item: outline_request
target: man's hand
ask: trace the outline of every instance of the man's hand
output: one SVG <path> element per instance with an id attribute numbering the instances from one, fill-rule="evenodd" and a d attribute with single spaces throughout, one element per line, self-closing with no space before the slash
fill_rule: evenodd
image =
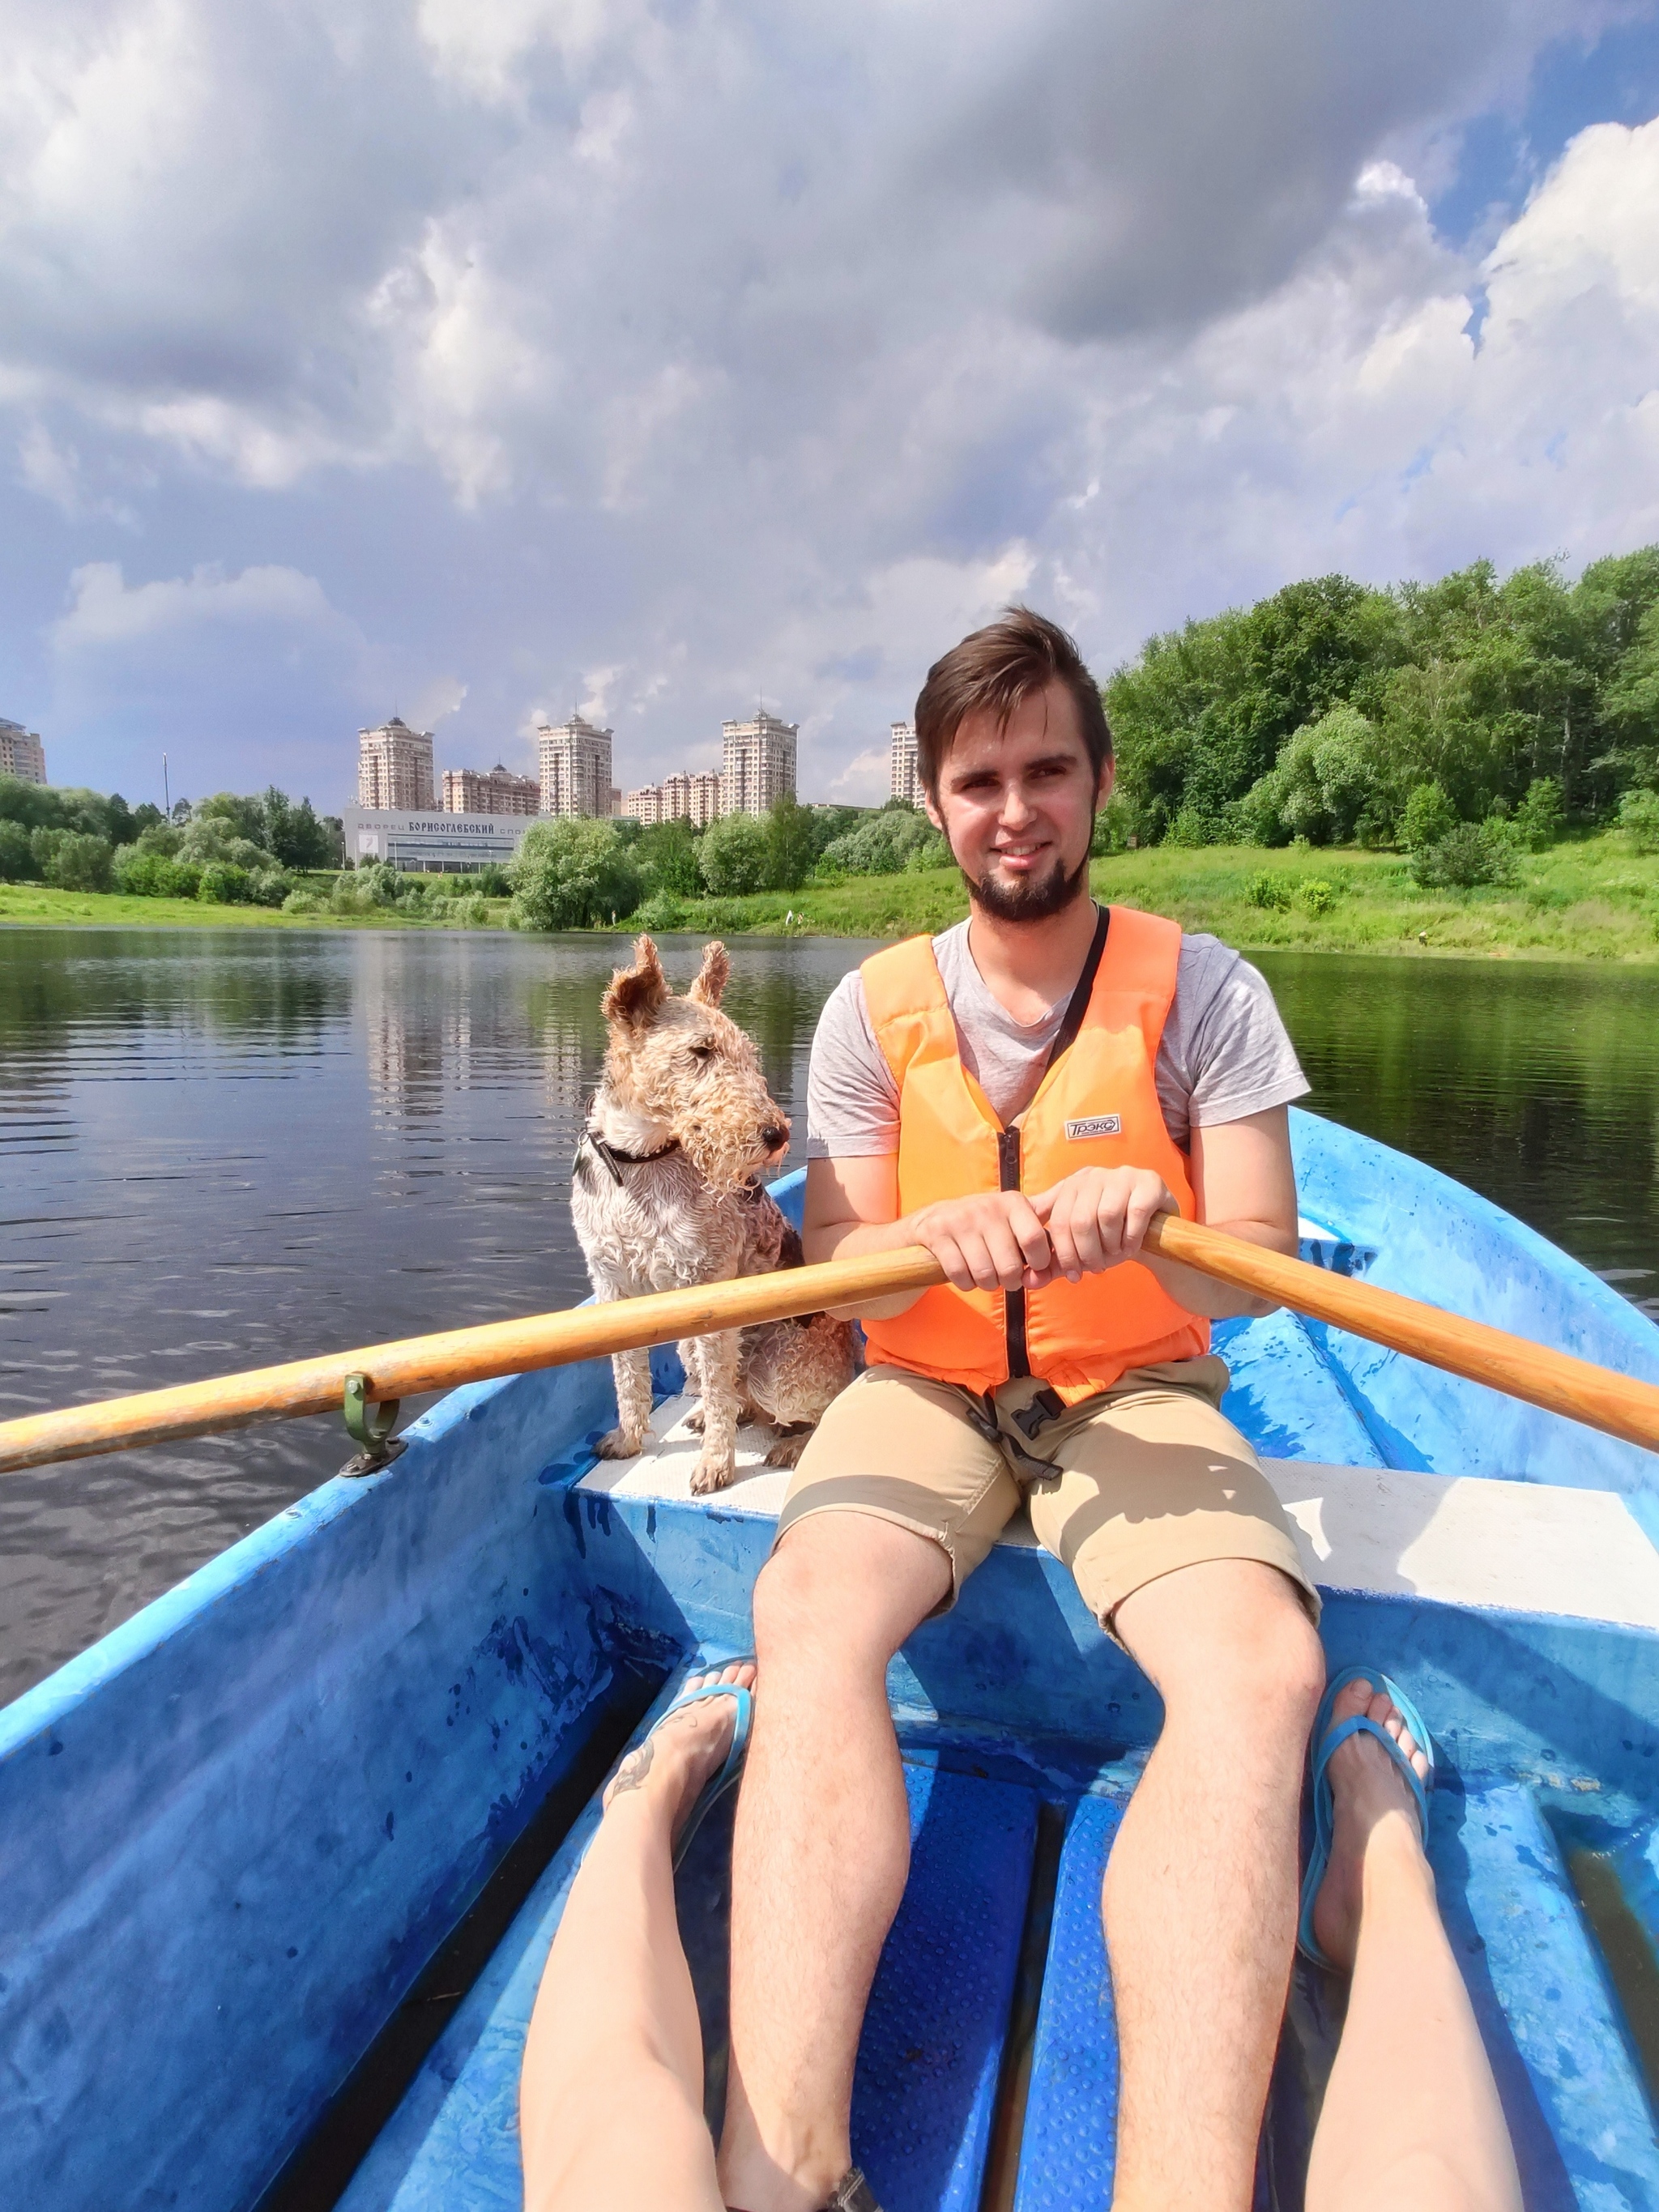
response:
<path id="1" fill-rule="evenodd" d="M 952 1286 L 961 1291 L 1036 1289 L 1054 1274 L 1049 1237 L 1034 1202 L 1020 1192 L 1008 1191 L 941 1201 L 918 1210 L 907 1222 L 912 1240 L 933 1252 Z"/>
<path id="2" fill-rule="evenodd" d="M 1043 1282 L 1062 1275 L 1075 1283 L 1085 1273 L 1102 1272 L 1138 1255 L 1148 1224 L 1158 1212 L 1179 1211 L 1176 1200 L 1156 1172 L 1129 1168 L 1109 1169 L 1090 1167 L 1079 1170 L 1030 1200 L 1030 1211 L 1046 1229 L 1052 1259 Z"/>

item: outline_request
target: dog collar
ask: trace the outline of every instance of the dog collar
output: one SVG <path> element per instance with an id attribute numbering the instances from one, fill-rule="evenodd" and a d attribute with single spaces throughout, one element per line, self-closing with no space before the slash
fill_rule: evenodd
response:
<path id="1" fill-rule="evenodd" d="M 615 1183 L 619 1187 L 623 1183 L 623 1167 L 662 1159 L 679 1149 L 678 1140 L 671 1140 L 666 1146 L 649 1153 L 632 1153 L 613 1147 L 589 1125 L 585 1127 L 582 1142 L 589 1146 L 602 1162 Z"/>

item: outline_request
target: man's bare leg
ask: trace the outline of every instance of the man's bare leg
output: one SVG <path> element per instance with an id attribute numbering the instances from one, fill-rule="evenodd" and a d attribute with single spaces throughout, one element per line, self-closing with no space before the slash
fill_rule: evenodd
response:
<path id="1" fill-rule="evenodd" d="M 788 1530 L 756 1585 L 755 1645 L 767 1689 L 757 1711 L 737 1820 L 733 1850 L 730 2079 L 719 2170 L 726 2203 L 750 2212 L 809 2212 L 823 2203 L 851 2164 L 848 2130 L 854 2063 L 870 1984 L 908 1872 L 908 1821 L 902 1770 L 885 1691 L 886 1664 L 905 1638 L 950 1590 L 947 1554 L 933 1541 L 874 1516 L 840 1510 L 808 1516 Z"/>
<path id="2" fill-rule="evenodd" d="M 1329 1867 L 1315 1907 L 1315 1928 L 1322 1949 L 1353 1975 L 1346 2020 L 1313 2145 L 1306 2193 L 1307 2212 L 1520 2212 L 1522 2198 L 1513 2153 L 1489 2063 L 1443 1925 L 1407 1783 L 1380 1745 L 1362 1735 L 1337 1747 L 1328 1765 L 1336 1813 Z M 1332 1723 L 1365 1711 L 1414 1754 L 1419 1774 L 1427 1769 L 1389 1698 L 1358 1680 L 1338 1693 Z"/>
<path id="3" fill-rule="evenodd" d="M 1275 1569 L 1251 1560 L 1193 1564 L 1141 1588 L 1116 1610 L 1115 1630 L 1164 1697 L 1165 1724 L 1111 1850 L 1103 1902 L 1121 2055 L 1115 2212 L 1242 2212 L 1250 2203 L 1259 2132 L 1288 1985 L 1297 1905 L 1297 1818 L 1307 1736 L 1324 1680 L 1323 1650 L 1291 1583 Z"/>
<path id="4" fill-rule="evenodd" d="M 521 2074 L 520 2118 L 528 2212 L 720 2212 L 712 2145 L 702 2115 L 702 2037 L 676 1917 L 672 1853 L 674 1834 L 729 1749 L 736 1722 L 734 1700 L 700 1701 L 672 1717 L 625 1761 L 607 1795 L 605 1814 L 574 1883 L 536 1999 Z M 757 1669 L 745 1662 L 691 1680 L 753 1684 Z"/>

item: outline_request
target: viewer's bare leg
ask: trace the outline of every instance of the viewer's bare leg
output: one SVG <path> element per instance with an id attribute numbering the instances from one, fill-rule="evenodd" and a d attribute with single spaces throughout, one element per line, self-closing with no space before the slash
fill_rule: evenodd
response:
<path id="1" fill-rule="evenodd" d="M 1306 2192 L 1307 2212 L 1520 2212 L 1522 2200 L 1516 2165 L 1490 2065 L 1443 1925 L 1407 1783 L 1379 1743 L 1361 1735 L 1338 1747 L 1328 1767 L 1334 1796 L 1334 1844 L 1315 1909 L 1315 1929 L 1323 1951 L 1354 1973 L 1346 2019 L 1313 2147 Z M 1334 1701 L 1333 1723 L 1365 1711 L 1413 1752 L 1420 1774 L 1427 1769 L 1389 1698 L 1357 1680 Z"/>
<path id="2" fill-rule="evenodd" d="M 520 2129 L 528 2212 L 720 2212 L 713 2151 L 702 2112 L 702 2050 L 698 2014 L 676 1918 L 672 1859 L 673 1834 L 729 1750 L 737 1714 L 732 1699 L 702 1700 L 673 1717 L 625 1761 L 607 1794 L 605 1813 L 572 1887 L 541 1983 L 528 2035 L 520 2081 Z M 745 1662 L 691 1680 L 753 1684 L 757 1669 Z"/>
<path id="3" fill-rule="evenodd" d="M 1250 1560 L 1216 1560 L 1188 1565 L 1142 1587 L 1117 1608 L 1115 1629 L 1163 1695 L 1166 1723 L 1111 1850 L 1103 1906 L 1122 2063 L 1115 2203 L 1117 2212 L 1240 2212 L 1249 2204 L 1261 2118 L 1288 1986 L 1297 1904 L 1297 1818 L 1307 1736 L 1323 1681 L 1323 1652 L 1292 1583 L 1276 1569 Z"/>
<path id="4" fill-rule="evenodd" d="M 898 1525 L 854 1510 L 810 1515 L 788 1530 L 757 1583 L 753 1620 L 766 1697 L 758 1706 L 737 1820 L 733 1856 L 730 2077 L 719 2172 L 728 2203 L 755 2212 L 805 2212 L 823 2203 L 851 2164 L 848 2130 L 853 2070 L 865 2008 L 882 1944 L 901 1900 L 908 1868 L 908 1820 L 902 1775 L 884 1684 L 890 1656 L 950 1590 L 950 1561 L 940 1546 Z"/>

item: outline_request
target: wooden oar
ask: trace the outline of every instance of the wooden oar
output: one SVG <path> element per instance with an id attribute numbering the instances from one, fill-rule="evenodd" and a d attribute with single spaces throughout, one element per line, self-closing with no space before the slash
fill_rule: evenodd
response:
<path id="1" fill-rule="evenodd" d="M 945 1279 L 933 1255 L 917 1247 L 889 1253 L 402 1340 L 0 1423 L 0 1473 L 342 1407 L 349 1378 L 362 1377 L 362 1397 L 374 1404 L 836 1306 L 860 1308 L 894 1294 L 935 1286 Z M 1148 1230 L 1146 1249 L 1255 1294 L 1635 1443 L 1659 1452 L 1659 1388 L 1166 1214 Z"/>

